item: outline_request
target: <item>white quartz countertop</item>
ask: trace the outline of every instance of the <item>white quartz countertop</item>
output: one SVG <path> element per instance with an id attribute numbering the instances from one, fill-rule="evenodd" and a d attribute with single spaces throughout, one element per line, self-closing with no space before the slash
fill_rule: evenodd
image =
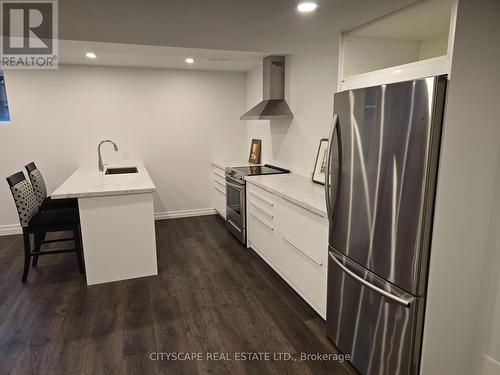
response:
<path id="1" fill-rule="evenodd" d="M 105 175 L 104 172 L 99 172 L 97 165 L 87 166 L 80 167 L 61 184 L 51 195 L 52 199 L 71 198 L 79 198 L 103 196 L 149 193 L 155 191 L 155 187 L 146 169 L 142 163 L 135 162 L 123 163 L 108 165 L 104 168 L 133 167 L 137 167 L 138 173 L 125 174 Z"/>
<path id="2" fill-rule="evenodd" d="M 264 165 L 262 164 L 254 164 L 247 161 L 241 160 L 226 160 L 220 161 L 216 160 L 218 161 L 212 161 L 212 165 L 225 170 L 228 167 L 242 167 L 247 166 Z"/>
<path id="3" fill-rule="evenodd" d="M 311 179 L 292 173 L 290 174 L 264 175 L 262 176 L 251 176 L 245 177 L 247 183 L 250 183 L 290 201 L 304 208 L 324 217 L 327 217 L 324 186 L 319 184 L 313 183 Z"/>

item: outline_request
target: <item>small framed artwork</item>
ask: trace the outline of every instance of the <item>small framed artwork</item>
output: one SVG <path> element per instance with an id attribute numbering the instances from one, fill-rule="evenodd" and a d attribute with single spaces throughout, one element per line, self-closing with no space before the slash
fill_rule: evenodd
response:
<path id="1" fill-rule="evenodd" d="M 313 182 L 324 185 L 325 183 L 326 168 L 328 153 L 328 144 L 329 142 L 327 138 L 322 138 L 320 142 L 315 163 L 312 179 Z"/>
<path id="2" fill-rule="evenodd" d="M 252 139 L 252 141 L 250 149 L 249 159 L 249 163 L 256 164 L 260 164 L 261 162 L 261 140 L 259 139 Z"/>

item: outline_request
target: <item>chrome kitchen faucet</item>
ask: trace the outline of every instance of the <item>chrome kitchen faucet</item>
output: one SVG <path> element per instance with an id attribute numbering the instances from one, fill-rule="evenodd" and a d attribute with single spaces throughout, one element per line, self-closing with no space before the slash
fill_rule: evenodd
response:
<path id="1" fill-rule="evenodd" d="M 102 144 L 106 143 L 108 142 L 113 144 L 115 152 L 119 151 L 118 150 L 118 146 L 112 141 L 108 139 L 100 142 L 98 146 L 98 163 L 99 171 L 104 171 L 104 166 L 102 161 L 101 148 Z"/>

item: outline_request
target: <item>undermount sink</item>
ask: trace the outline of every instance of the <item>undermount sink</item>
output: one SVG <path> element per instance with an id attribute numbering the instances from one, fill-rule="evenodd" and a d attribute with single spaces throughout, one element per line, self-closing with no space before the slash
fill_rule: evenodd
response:
<path id="1" fill-rule="evenodd" d="M 107 168 L 105 172 L 106 175 L 125 174 L 139 173 L 137 167 L 121 167 L 119 168 Z"/>

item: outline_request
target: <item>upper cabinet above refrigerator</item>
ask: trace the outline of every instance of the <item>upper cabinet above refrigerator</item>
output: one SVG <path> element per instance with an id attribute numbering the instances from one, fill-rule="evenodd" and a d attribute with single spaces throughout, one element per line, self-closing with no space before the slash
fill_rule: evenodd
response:
<path id="1" fill-rule="evenodd" d="M 445 74 L 450 74 L 457 6 L 457 0 L 426 0 L 417 3 L 381 18 L 342 33 L 340 44 L 340 55 L 338 91 L 360 88 Z"/>

